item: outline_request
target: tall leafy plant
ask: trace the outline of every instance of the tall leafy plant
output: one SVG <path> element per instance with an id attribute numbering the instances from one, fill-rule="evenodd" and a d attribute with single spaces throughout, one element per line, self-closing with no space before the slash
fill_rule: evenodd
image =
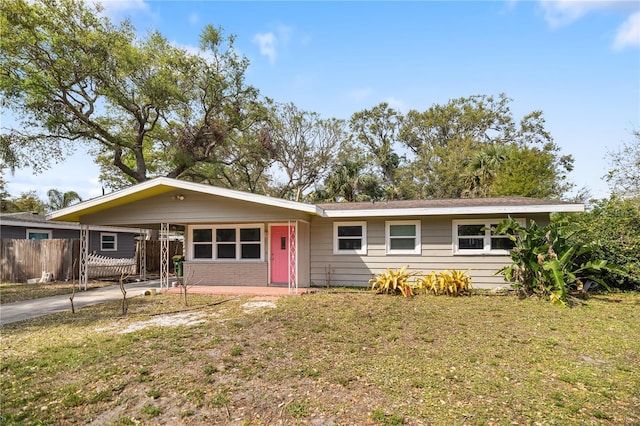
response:
<path id="1" fill-rule="evenodd" d="M 594 246 L 578 243 L 574 238 L 576 231 L 569 226 L 555 223 L 542 227 L 532 221 L 529 227 L 522 227 L 515 219 L 510 218 L 498 224 L 493 232 L 507 236 L 516 244 L 511 252 L 512 264 L 501 269 L 497 273 L 502 275 L 509 281 L 524 295 L 536 294 L 548 298 L 554 303 L 566 306 L 569 304 L 569 291 L 574 290 L 584 291 L 589 282 L 596 282 L 608 289 L 608 285 L 603 278 L 603 273 L 617 268 L 604 260 L 589 260 L 589 256 L 594 250 Z"/>

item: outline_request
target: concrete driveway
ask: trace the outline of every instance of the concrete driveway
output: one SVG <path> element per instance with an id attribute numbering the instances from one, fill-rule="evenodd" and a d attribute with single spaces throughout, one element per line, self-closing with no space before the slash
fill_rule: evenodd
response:
<path id="1" fill-rule="evenodd" d="M 11 323 L 38 317 L 71 309 L 69 298 L 71 294 L 66 294 L 0 305 L 0 326 Z M 292 292 L 286 287 L 225 286 L 190 286 L 188 290 L 189 294 L 234 295 L 245 295 L 274 297 L 300 295 L 308 292 L 309 288 L 300 288 Z M 74 307 L 79 308 L 86 306 L 93 305 L 114 300 L 121 300 L 122 294 L 118 285 L 76 292 L 74 298 Z M 127 297 L 142 295 L 147 289 L 155 289 L 160 293 L 160 280 L 154 280 L 143 282 L 126 284 Z M 179 288 L 171 287 L 162 291 L 172 293 L 181 293 Z"/>
<path id="2" fill-rule="evenodd" d="M 5 304 L 0 305 L 0 325 L 21 321 L 71 309 L 70 299 L 69 301 L 70 294 L 67 294 Z M 119 300 L 123 297 L 118 285 L 76 292 L 74 298 L 74 306 L 76 309 L 85 306 L 93 305 L 114 300 Z M 159 292 L 160 286 L 159 280 L 125 284 L 128 298 L 142 294 L 145 290 L 155 288 Z"/>

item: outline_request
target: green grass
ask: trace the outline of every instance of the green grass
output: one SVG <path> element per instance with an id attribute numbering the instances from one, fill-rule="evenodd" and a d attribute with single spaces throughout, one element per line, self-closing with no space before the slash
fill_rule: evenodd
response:
<path id="1" fill-rule="evenodd" d="M 330 420 L 336 424 L 454 424 L 640 424 L 640 294 L 619 294 L 593 297 L 574 309 L 558 308 L 542 300 L 480 295 L 458 298 L 420 296 L 410 299 L 364 293 L 321 293 L 278 299 L 276 308 L 245 313 L 242 304 L 251 299 L 238 297 L 216 306 L 211 303 L 231 299 L 220 296 L 190 295 L 188 312 L 206 321 L 195 325 L 151 326 L 129 333 L 121 332 L 134 323 L 156 319 L 185 309 L 179 295 L 159 295 L 153 298 L 132 297 L 128 316 L 121 317 L 118 302 L 80 309 L 75 315 L 67 312 L 2 327 L 2 357 L 0 361 L 0 386 L 2 393 L 0 424 L 148 424 L 163 424 L 182 419 L 190 424 L 261 423 L 303 424 Z"/>

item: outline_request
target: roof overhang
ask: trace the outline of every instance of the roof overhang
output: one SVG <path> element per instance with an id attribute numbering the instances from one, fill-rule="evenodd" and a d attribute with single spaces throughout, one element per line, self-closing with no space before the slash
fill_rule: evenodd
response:
<path id="1" fill-rule="evenodd" d="M 167 193 L 177 190 L 191 191 L 264 205 L 297 211 L 315 215 L 322 215 L 322 209 L 314 205 L 297 202 L 234 190 L 180 180 L 163 177 L 158 177 L 109 194 L 98 197 L 48 214 L 47 219 L 55 221 L 81 222 L 82 216 L 88 215 Z"/>
<path id="2" fill-rule="evenodd" d="M 80 224 L 73 222 L 55 222 L 51 221 L 43 222 L 32 222 L 16 220 L 9 220 L 2 218 L 2 226 L 9 226 L 24 227 L 30 229 L 55 229 L 76 230 L 80 230 Z M 137 228 L 107 226 L 95 225 L 90 225 L 88 230 L 97 231 L 127 233 L 139 234 L 141 230 Z"/>
<path id="3" fill-rule="evenodd" d="M 584 204 L 541 204 L 539 205 L 497 205 L 454 207 L 440 207 L 392 208 L 370 209 L 346 209 L 324 210 L 324 217 L 333 218 L 376 217 L 419 216 L 456 215 L 477 215 L 500 214 L 521 214 L 544 213 L 577 212 L 584 212 Z"/>
<path id="4" fill-rule="evenodd" d="M 267 206 L 275 207 L 322 217 L 333 218 L 380 217 L 391 217 L 461 215 L 525 214 L 573 212 L 582 212 L 586 209 L 583 204 L 573 203 L 551 202 L 543 200 L 538 200 L 520 203 L 516 201 L 508 203 L 486 200 L 486 204 L 479 205 L 417 206 L 400 207 L 396 206 L 378 207 L 374 205 L 361 208 L 353 206 L 345 208 L 335 205 L 330 208 L 261 195 L 169 178 L 159 177 L 118 191 L 83 202 L 48 214 L 46 218 L 52 221 L 82 222 L 82 217 L 178 190 L 190 191 Z"/>

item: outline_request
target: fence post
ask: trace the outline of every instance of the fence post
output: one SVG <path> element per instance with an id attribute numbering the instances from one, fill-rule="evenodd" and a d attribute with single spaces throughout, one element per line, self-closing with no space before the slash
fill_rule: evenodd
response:
<path id="1" fill-rule="evenodd" d="M 139 266 L 140 270 L 139 273 L 139 277 L 141 281 L 146 281 L 146 239 L 139 239 L 138 242 L 140 247 L 139 254 L 140 252 L 139 261 Z M 143 235 L 142 230 L 141 230 L 140 234 Z"/>

